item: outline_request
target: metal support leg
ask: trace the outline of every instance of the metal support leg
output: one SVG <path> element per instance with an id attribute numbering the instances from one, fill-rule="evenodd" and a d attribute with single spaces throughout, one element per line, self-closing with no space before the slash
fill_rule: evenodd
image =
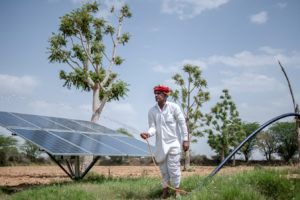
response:
<path id="1" fill-rule="evenodd" d="M 75 180 L 81 179 L 80 178 L 80 158 L 81 157 L 77 156 L 75 158 L 75 164 L 74 162 L 75 166 Z"/>
<path id="2" fill-rule="evenodd" d="M 73 176 L 62 166 L 60 162 L 55 159 L 55 157 L 47 152 L 46 152 L 49 156 L 62 170 L 72 179 L 73 179 Z"/>
<path id="3" fill-rule="evenodd" d="M 84 177 L 94 165 L 98 160 L 100 157 L 101 156 L 96 156 L 93 160 L 85 170 L 81 176 L 80 178 L 83 179 Z"/>
<path id="4" fill-rule="evenodd" d="M 65 160 L 66 163 L 70 173 L 72 176 L 73 178 L 75 175 L 72 168 L 70 163 L 69 160 Z"/>

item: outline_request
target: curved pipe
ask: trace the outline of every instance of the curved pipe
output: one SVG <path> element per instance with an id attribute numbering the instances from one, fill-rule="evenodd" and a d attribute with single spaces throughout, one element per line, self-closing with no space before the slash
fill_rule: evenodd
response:
<path id="1" fill-rule="evenodd" d="M 286 117 L 295 116 L 299 118 L 300 118 L 300 114 L 296 113 L 287 113 L 276 117 L 268 121 L 262 125 L 245 139 L 225 158 L 211 173 L 212 174 L 209 174 L 207 178 L 213 177 L 228 161 L 236 152 L 240 150 L 240 149 L 247 141 L 252 139 L 255 135 L 269 125 L 281 119 Z"/>
<path id="2" fill-rule="evenodd" d="M 259 132 L 269 125 L 281 119 L 286 117 L 295 116 L 299 119 L 300 119 L 300 114 L 296 113 L 287 113 L 276 117 L 268 121 L 262 125 L 256 130 L 252 133 L 237 146 L 222 162 L 202 181 L 201 182 L 197 188 L 193 190 L 201 189 L 209 180 L 211 180 L 214 175 L 218 173 L 218 172 L 228 161 L 246 142 L 254 137 Z"/>

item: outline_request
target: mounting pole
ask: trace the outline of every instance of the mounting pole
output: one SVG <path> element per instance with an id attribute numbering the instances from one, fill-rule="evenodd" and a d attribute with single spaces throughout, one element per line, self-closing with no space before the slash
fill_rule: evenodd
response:
<path id="1" fill-rule="evenodd" d="M 80 178 L 80 160 L 79 156 L 75 156 L 75 180 L 81 179 Z"/>

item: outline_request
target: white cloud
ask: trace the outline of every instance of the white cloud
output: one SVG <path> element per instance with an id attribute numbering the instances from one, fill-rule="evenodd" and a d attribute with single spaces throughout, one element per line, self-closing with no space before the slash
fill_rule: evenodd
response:
<path id="1" fill-rule="evenodd" d="M 89 3 L 98 2 L 99 6 L 99 10 L 97 14 L 96 13 L 97 17 L 102 17 L 106 19 L 112 16 L 112 14 L 110 11 L 111 7 L 114 6 L 114 9 L 117 11 L 121 9 L 124 4 L 125 4 L 126 0 L 90 0 L 70 0 L 72 3 L 77 5 L 78 4 L 82 5 L 89 2 Z M 56 0 L 53 0 L 50 1 L 55 1 Z"/>
<path id="2" fill-rule="evenodd" d="M 275 63 L 275 57 L 273 56 L 262 54 L 255 54 L 251 52 L 247 51 L 243 51 L 231 56 L 213 55 L 208 58 L 208 64 L 222 64 L 230 66 L 238 67 L 242 67 L 261 66 L 270 65 Z"/>
<path id="3" fill-rule="evenodd" d="M 38 85 L 38 81 L 33 77 L 24 75 L 25 76 L 15 76 L 4 74 L 0 74 L 0 83 L 1 81 L 0 88 L 0 94 L 4 95 L 11 94 L 22 95 L 26 95 L 31 94 Z"/>
<path id="4" fill-rule="evenodd" d="M 161 29 L 157 27 L 154 27 L 150 29 L 150 32 L 159 32 Z"/>
<path id="5" fill-rule="evenodd" d="M 153 71 L 164 74 L 173 74 L 179 72 L 185 64 L 191 64 L 199 66 L 203 70 L 207 69 L 208 67 L 222 65 L 233 67 L 254 68 L 264 67 L 277 66 L 278 65 L 277 61 L 279 60 L 285 65 L 291 67 L 300 67 L 300 52 L 295 51 L 291 52 L 287 52 L 283 49 L 273 48 L 268 46 L 264 46 L 259 48 L 256 52 L 248 51 L 245 50 L 230 56 L 220 55 L 213 55 L 206 58 L 192 59 L 185 59 L 179 62 L 168 64 L 162 65 L 164 64 L 157 64 L 153 66 Z"/>
<path id="6" fill-rule="evenodd" d="M 97 12 L 97 17 L 102 17 L 106 19 L 112 16 L 112 13 L 110 11 L 113 6 L 115 10 L 115 11 L 119 11 L 125 3 L 125 0 L 106 0 L 103 2 L 104 1 L 99 1 L 100 7 L 98 14 Z"/>
<path id="7" fill-rule="evenodd" d="M 222 87 L 225 88 L 230 88 L 231 91 L 241 93 L 245 92 L 246 93 L 251 93 L 266 92 L 275 91 L 277 92 L 281 90 L 281 91 L 285 89 L 285 86 L 277 81 L 276 79 L 262 74 L 254 73 L 242 73 L 231 78 L 222 80 Z"/>
<path id="8" fill-rule="evenodd" d="M 287 3 L 280 2 L 276 4 L 276 6 L 283 9 L 284 8 L 287 6 Z"/>
<path id="9" fill-rule="evenodd" d="M 91 2 L 92 1 L 84 0 L 72 0 L 70 1 L 74 4 L 82 4 L 87 2 Z"/>
<path id="10" fill-rule="evenodd" d="M 285 53 L 284 50 L 278 49 L 276 49 L 266 46 L 259 48 L 259 53 L 255 53 L 250 51 L 242 51 L 235 54 L 231 56 L 215 55 L 203 59 L 202 58 L 203 62 L 207 63 L 207 66 L 212 65 L 220 65 L 218 64 L 225 65 L 235 67 L 264 67 L 268 66 L 277 65 L 277 60 L 280 60 L 282 62 L 286 65 L 293 66 L 293 67 L 300 66 L 300 52 L 297 52 Z"/>
<path id="11" fill-rule="evenodd" d="M 277 55 L 283 53 L 284 51 L 285 50 L 281 49 L 272 48 L 268 46 L 263 46 L 259 48 L 259 50 L 265 53 L 272 55 Z"/>
<path id="12" fill-rule="evenodd" d="M 184 65 L 189 64 L 198 66 L 202 69 L 200 70 L 206 69 L 206 63 L 199 59 L 183 59 L 185 60 L 171 64 L 164 65 L 160 64 L 158 64 L 154 65 L 153 70 L 154 71 L 158 73 L 169 74 L 173 74 L 180 71 Z"/>
<path id="13" fill-rule="evenodd" d="M 266 11 L 262 11 L 258 13 L 251 16 L 250 15 L 250 20 L 252 23 L 259 24 L 263 24 L 267 22 L 268 18 L 268 13 Z"/>
<path id="14" fill-rule="evenodd" d="M 162 8 L 162 12 L 165 13 L 170 14 L 174 14 L 174 13 L 178 15 L 179 19 L 188 19 L 193 18 L 198 15 L 207 10 L 209 10 L 216 9 L 225 4 L 229 2 L 229 0 L 163 0 Z"/>
<path id="15" fill-rule="evenodd" d="M 153 69 L 154 72 L 161 73 L 165 74 L 172 73 L 179 71 L 179 66 L 170 65 L 166 66 L 165 64 L 165 66 L 161 64 L 158 64 L 154 66 Z"/>
<path id="16" fill-rule="evenodd" d="M 223 76 L 230 77 L 234 76 L 237 74 L 233 71 L 227 70 L 220 70 L 220 74 Z"/>

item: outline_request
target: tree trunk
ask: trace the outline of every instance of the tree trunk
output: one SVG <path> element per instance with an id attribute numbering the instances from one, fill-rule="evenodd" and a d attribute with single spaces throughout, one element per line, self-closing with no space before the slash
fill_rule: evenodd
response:
<path id="1" fill-rule="evenodd" d="M 249 159 L 248 153 L 247 155 L 245 152 L 244 156 L 245 158 L 245 162 L 248 163 Z"/>
<path id="2" fill-rule="evenodd" d="M 271 153 L 268 153 L 268 161 L 271 162 L 272 160 L 272 158 Z"/>
<path id="3" fill-rule="evenodd" d="M 189 150 L 185 152 L 184 155 L 184 167 L 183 171 L 188 171 L 190 167 L 190 150 Z"/>
<path id="4" fill-rule="evenodd" d="M 223 161 L 225 156 L 225 152 L 224 147 L 221 151 L 221 161 Z"/>
<path id="5" fill-rule="evenodd" d="M 235 166 L 236 162 L 235 153 L 233 156 L 233 161 L 232 166 Z"/>
<path id="6" fill-rule="evenodd" d="M 189 170 L 190 166 L 190 148 L 188 151 L 184 152 L 184 167 L 183 171 L 185 171 Z M 189 136 L 191 136 L 190 129 L 189 124 L 190 126 L 189 119 L 189 112 L 187 108 L 187 114 L 185 119 L 187 127 L 188 135 L 188 141 L 190 146 L 191 137 Z"/>
<path id="7" fill-rule="evenodd" d="M 264 154 L 266 161 L 268 161 L 268 154 L 266 153 Z"/>
<path id="8" fill-rule="evenodd" d="M 100 105 L 100 101 L 99 96 L 100 88 L 98 82 L 93 89 L 93 94 L 92 111 L 92 116 L 91 121 L 93 122 L 97 122 L 99 120 L 100 114 L 98 111 L 98 109 Z"/>

